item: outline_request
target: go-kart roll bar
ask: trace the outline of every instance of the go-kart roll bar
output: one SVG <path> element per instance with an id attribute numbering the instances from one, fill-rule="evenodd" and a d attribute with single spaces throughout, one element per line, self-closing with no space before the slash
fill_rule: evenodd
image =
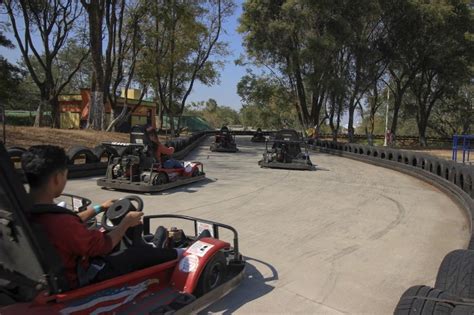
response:
<path id="1" fill-rule="evenodd" d="M 213 232 L 214 238 L 219 238 L 219 232 L 218 228 L 220 227 L 231 231 L 234 235 L 233 242 L 233 246 L 235 254 L 233 259 L 240 261 L 241 257 L 239 250 L 238 237 L 238 232 L 231 226 L 213 221 L 205 220 L 189 216 L 184 215 L 166 214 L 159 215 L 148 215 L 143 217 L 143 226 L 144 234 L 150 234 L 150 223 L 151 219 L 164 218 L 170 218 L 181 219 L 195 222 L 194 223 L 195 235 L 196 237 L 198 233 L 197 227 L 197 223 L 200 222 L 213 225 Z"/>

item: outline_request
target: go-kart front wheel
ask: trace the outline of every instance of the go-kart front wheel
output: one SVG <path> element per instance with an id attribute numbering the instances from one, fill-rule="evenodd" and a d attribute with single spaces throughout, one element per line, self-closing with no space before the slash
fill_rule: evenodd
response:
<path id="1" fill-rule="evenodd" d="M 194 293 L 195 297 L 199 297 L 209 292 L 217 287 L 222 284 L 225 280 L 227 273 L 227 266 L 226 259 L 224 253 L 219 251 L 213 256 L 204 269 L 200 277 Z"/>

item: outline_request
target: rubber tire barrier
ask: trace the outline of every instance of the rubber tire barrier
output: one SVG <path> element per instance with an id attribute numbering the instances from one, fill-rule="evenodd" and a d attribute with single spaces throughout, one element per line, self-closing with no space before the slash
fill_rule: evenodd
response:
<path id="1" fill-rule="evenodd" d="M 405 291 L 395 309 L 394 315 L 449 315 L 454 311 L 454 306 L 447 303 L 424 299 L 423 298 L 445 299 L 450 300 L 455 300 L 455 298 L 449 294 L 441 290 L 425 286 L 413 286 Z"/>
<path id="2" fill-rule="evenodd" d="M 474 298 L 474 251 L 470 250 L 454 250 L 445 256 L 439 268 L 435 284 L 435 288 L 446 291 L 456 296 L 463 298 Z"/>
<path id="3" fill-rule="evenodd" d="M 68 150 L 67 154 L 69 161 L 70 164 L 74 164 L 74 161 L 79 158 L 83 156 L 86 160 L 86 164 L 99 162 L 99 160 L 95 154 L 88 148 L 80 146 L 76 146 L 78 147 L 73 147 L 69 150 Z"/>
<path id="4" fill-rule="evenodd" d="M 108 161 L 111 157 L 120 155 L 116 152 L 118 151 L 111 147 L 106 147 L 102 145 L 99 145 L 92 149 L 92 151 L 97 158 L 98 161 L 100 161 L 103 156 L 106 155 L 108 159 Z"/>
<path id="5" fill-rule="evenodd" d="M 7 150 L 8 156 L 11 158 L 21 158 L 22 154 L 27 151 L 26 150 L 20 147 L 12 147 Z"/>

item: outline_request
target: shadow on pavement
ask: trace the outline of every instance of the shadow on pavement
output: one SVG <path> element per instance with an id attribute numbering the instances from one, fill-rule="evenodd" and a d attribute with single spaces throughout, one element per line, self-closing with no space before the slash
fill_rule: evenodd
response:
<path id="1" fill-rule="evenodd" d="M 244 279 L 240 285 L 233 291 L 217 302 L 198 313 L 201 314 L 215 313 L 228 314 L 232 314 L 245 304 L 257 299 L 271 292 L 275 287 L 268 282 L 277 281 L 278 279 L 278 272 L 272 265 L 257 259 L 246 257 L 245 259 L 247 263 Z M 266 278 L 265 275 L 269 275 Z"/>

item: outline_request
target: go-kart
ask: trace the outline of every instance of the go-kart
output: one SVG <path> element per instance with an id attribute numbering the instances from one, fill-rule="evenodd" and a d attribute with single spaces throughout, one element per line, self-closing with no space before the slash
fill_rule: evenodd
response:
<path id="1" fill-rule="evenodd" d="M 277 132 L 273 141 L 272 147 L 268 148 L 268 140 L 266 143 L 266 149 L 263 155 L 263 159 L 257 163 L 263 168 L 274 168 L 298 170 L 314 170 L 315 168 L 310 159 L 308 149 L 305 142 L 300 140 L 298 133 L 294 130 L 290 129 L 285 129 Z M 303 143 L 305 151 L 300 150 Z"/>
<path id="2" fill-rule="evenodd" d="M 238 149 L 235 141 L 235 137 L 225 125 L 215 136 L 214 142 L 210 145 L 210 151 L 215 152 L 230 152 L 234 153 L 238 151 Z"/>
<path id="3" fill-rule="evenodd" d="M 102 145 L 112 152 L 120 152 L 119 156 L 114 156 L 110 158 L 105 177 L 97 180 L 97 185 L 106 188 L 133 191 L 147 193 L 156 192 L 165 190 L 199 181 L 205 179 L 205 175 L 202 162 L 180 162 L 182 167 L 174 168 L 163 168 L 163 162 L 155 158 L 150 139 L 146 133 L 144 126 L 135 126 L 132 130 L 130 143 L 107 142 Z"/>
<path id="4" fill-rule="evenodd" d="M 158 219 L 161 224 L 166 218 L 194 223 L 194 236 L 186 236 L 182 230 L 179 239 L 170 236 L 167 246 L 185 248 L 184 254 L 180 258 L 97 283 L 91 284 L 71 290 L 66 280 L 62 263 L 57 253 L 40 229 L 28 220 L 31 204 L 24 187 L 15 176 L 13 166 L 6 153 L 4 146 L 0 143 L 0 314 L 147 314 L 194 313 L 220 298 L 238 285 L 242 279 L 245 265 L 238 248 L 238 235 L 236 230 L 229 226 L 215 222 L 179 215 L 153 215 L 144 217 L 142 240 L 146 243 L 150 238 L 150 228 Z M 101 221 L 105 230 L 112 230 L 129 211 L 141 211 L 143 207 L 140 197 L 118 199 L 105 213 Z M 218 238 L 221 229 L 229 230 L 233 235 L 233 245 Z M 206 230 L 211 237 L 197 238 L 201 230 Z"/>
<path id="5" fill-rule="evenodd" d="M 255 133 L 251 139 L 251 142 L 266 142 L 267 140 L 267 139 L 264 135 L 261 129 L 259 128 L 258 128 Z"/>

